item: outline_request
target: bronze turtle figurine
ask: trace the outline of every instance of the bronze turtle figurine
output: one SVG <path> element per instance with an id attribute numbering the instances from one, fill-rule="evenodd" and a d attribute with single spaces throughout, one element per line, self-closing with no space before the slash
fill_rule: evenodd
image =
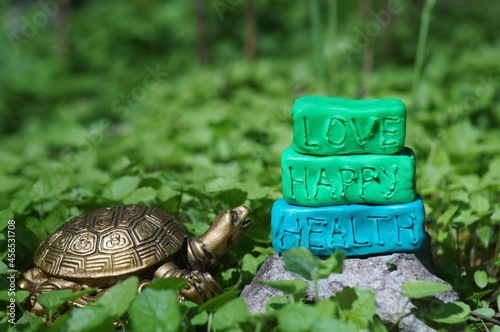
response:
<path id="1" fill-rule="evenodd" d="M 98 294 L 104 292 L 117 281 L 137 274 L 142 280 L 139 291 L 154 278 L 182 277 L 188 281 L 187 287 L 178 292 L 180 301 L 186 299 L 197 303 L 201 303 L 221 292 L 221 287 L 211 274 L 217 269 L 217 262 L 233 243 L 243 235 L 252 223 L 246 219 L 250 211 L 248 207 L 242 206 L 221 212 L 204 235 L 199 237 L 185 238 L 186 228 L 167 213 L 159 209 L 143 205 L 127 205 L 100 209 L 83 214 L 69 220 L 50 235 L 40 244 L 34 255 L 35 267 L 24 272 L 24 279 L 19 281 L 19 287 L 32 292 L 29 301 L 33 312 L 41 315 L 45 314 L 43 308 L 37 301 L 38 295 L 57 289 L 70 289 L 76 291 L 90 287 L 98 287 L 98 292 L 93 296 L 85 296 L 74 302 L 77 307 L 94 301 Z"/>

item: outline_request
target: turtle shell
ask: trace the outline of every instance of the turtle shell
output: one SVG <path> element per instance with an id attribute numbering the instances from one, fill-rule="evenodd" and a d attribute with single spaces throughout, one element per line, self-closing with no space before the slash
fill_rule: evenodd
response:
<path id="1" fill-rule="evenodd" d="M 48 274 L 62 278 L 76 280 L 90 279 L 94 280 L 103 279 L 114 279 L 139 272 L 167 259 L 179 250 L 184 240 L 186 228 L 167 213 L 159 209 L 142 205 L 130 205 L 99 209 L 83 214 L 69 220 L 42 242 L 34 254 L 34 264 Z"/>

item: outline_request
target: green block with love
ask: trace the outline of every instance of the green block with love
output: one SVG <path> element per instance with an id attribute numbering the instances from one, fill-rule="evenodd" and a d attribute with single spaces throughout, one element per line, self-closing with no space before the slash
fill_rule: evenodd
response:
<path id="1" fill-rule="evenodd" d="M 306 96 L 297 99 L 292 108 L 292 114 L 294 122 L 292 148 L 298 153 L 326 156 L 342 154 L 395 154 L 404 147 L 405 137 L 405 105 L 398 99 L 393 98 L 366 100 L 353 100 L 330 97 Z"/>

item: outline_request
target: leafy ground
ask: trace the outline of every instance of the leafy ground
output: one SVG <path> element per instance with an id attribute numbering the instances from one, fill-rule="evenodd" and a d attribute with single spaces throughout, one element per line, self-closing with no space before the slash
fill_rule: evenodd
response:
<path id="1" fill-rule="evenodd" d="M 30 264 L 34 250 L 45 237 L 70 217 L 96 208 L 121 204 L 144 203 L 165 209 L 186 224 L 191 235 L 202 234 L 220 210 L 244 203 L 252 208 L 253 227 L 223 259 L 220 280 L 225 290 L 221 296 L 202 306 L 175 302 L 179 281 L 161 282 L 135 297 L 136 279 L 127 280 L 102 297 L 95 306 L 71 311 L 56 319 L 50 329 L 69 331 L 114 329 L 112 322 L 122 317 L 127 330 L 144 330 L 148 323 L 170 330 L 268 330 L 278 325 L 281 331 L 328 331 L 332 328 L 385 330 L 374 314 L 373 294 L 360 289 L 348 290 L 333 299 L 306 306 L 300 302 L 303 284 L 277 285 L 291 296 L 275 299 L 275 304 L 265 315 L 247 315 L 244 302 L 237 298 L 239 289 L 248 284 L 266 257 L 274 252 L 270 245 L 270 207 L 281 196 L 280 152 L 290 145 L 292 130 L 291 107 L 296 97 L 326 93 L 315 71 L 309 44 L 309 23 L 302 4 L 291 5 L 285 14 L 273 3 L 262 3 L 260 50 L 263 54 L 252 64 L 242 60 L 238 48 L 242 5 L 225 12 L 224 21 L 212 10 L 212 64 L 202 69 L 190 53 L 195 28 L 181 23 L 190 20 L 190 6 L 152 1 L 146 9 L 136 0 L 119 7 L 113 2 L 89 1 L 72 11 L 70 37 L 73 41 L 71 57 L 52 57 L 55 40 L 48 26 L 13 51 L 11 40 L 1 38 L 0 107 L 0 208 L 1 288 L 0 329 L 39 330 L 44 326 L 40 319 L 23 310 L 19 304 L 28 294 L 17 292 L 16 326 L 12 327 L 4 310 L 9 300 L 9 220 L 15 220 L 15 276 Z M 412 90 L 420 7 L 405 7 L 396 29 L 397 61 L 383 62 L 379 49 L 375 49 L 375 69 L 367 78 L 361 74 L 362 48 L 349 62 L 339 45 L 354 40 L 356 27 L 364 27 L 355 18 L 355 6 L 338 1 L 348 14 L 339 24 L 336 43 L 326 41 L 323 46 L 325 58 L 332 59 L 328 94 L 358 99 L 361 84 L 369 88 L 367 98 L 397 97 L 408 106 L 407 145 L 415 151 L 417 159 L 417 187 L 426 204 L 427 222 L 439 276 L 448 281 L 460 295 L 458 314 L 432 318 L 442 323 L 467 322 L 471 330 L 493 330 L 493 324 L 473 318 L 469 310 L 499 320 L 500 235 L 500 103 L 498 63 L 500 48 L 497 35 L 492 32 L 492 10 L 488 1 L 478 1 L 475 6 L 453 5 L 445 0 L 436 6 L 419 84 Z M 45 298 L 47 308 L 53 310 L 71 294 L 61 293 Z M 405 291 L 410 298 L 419 298 L 410 285 Z M 292 317 L 312 317 L 294 325 Z M 148 21 L 134 15 L 140 8 Z M 312 259 L 311 266 L 321 270 L 320 263 Z"/>

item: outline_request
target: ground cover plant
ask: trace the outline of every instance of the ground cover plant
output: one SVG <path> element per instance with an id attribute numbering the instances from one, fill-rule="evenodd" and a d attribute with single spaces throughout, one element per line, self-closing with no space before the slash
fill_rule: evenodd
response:
<path id="1" fill-rule="evenodd" d="M 346 289 L 331 299 L 303 304 L 304 284 L 295 280 L 272 285 L 289 295 L 272 299 L 266 314 L 250 315 L 238 292 L 249 283 L 267 256 L 273 253 L 270 243 L 270 207 L 281 195 L 280 153 L 290 145 L 292 132 L 291 106 L 297 96 L 326 94 L 351 98 L 400 98 L 407 106 L 407 145 L 415 151 L 417 163 L 417 189 L 426 203 L 426 228 L 430 235 L 438 276 L 449 282 L 460 297 L 460 301 L 431 311 L 428 318 L 443 330 L 450 323 L 461 323 L 474 331 L 498 331 L 500 304 L 500 130 L 500 75 L 498 68 L 500 45 L 495 25 L 500 4 L 489 1 L 380 1 L 367 6 L 368 1 L 312 1 L 307 2 L 243 1 L 180 2 L 148 1 L 80 1 L 62 5 L 56 1 L 25 2 L 9 1 L 2 4 L 3 23 L 0 41 L 0 254 L 0 331 L 63 331 L 114 330 L 117 321 L 125 331 L 177 330 L 230 331 L 266 331 L 397 330 L 392 326 L 384 326 L 375 315 L 374 293 L 360 288 Z M 130 203 L 147 203 L 167 211 L 187 226 L 189 235 L 202 235 L 220 210 L 245 203 L 252 208 L 253 228 L 223 257 L 219 279 L 225 292 L 201 306 L 189 302 L 177 303 L 175 291 L 183 287 L 183 280 L 158 280 L 137 297 L 137 277 L 119 283 L 93 305 L 59 314 L 59 306 L 76 295 L 63 291 L 49 293 L 39 300 L 52 315 L 49 325 L 20 306 L 29 294 L 9 291 L 13 274 L 18 281 L 40 242 L 67 219 L 95 208 Z M 292 251 L 288 268 L 313 281 L 340 270 L 342 255 L 323 261 Z M 409 283 L 402 291 L 410 299 L 426 298 L 447 289 L 434 285 Z M 14 322 L 9 315 L 11 302 L 15 313 Z M 250 29 L 256 21 L 258 32 Z"/>

